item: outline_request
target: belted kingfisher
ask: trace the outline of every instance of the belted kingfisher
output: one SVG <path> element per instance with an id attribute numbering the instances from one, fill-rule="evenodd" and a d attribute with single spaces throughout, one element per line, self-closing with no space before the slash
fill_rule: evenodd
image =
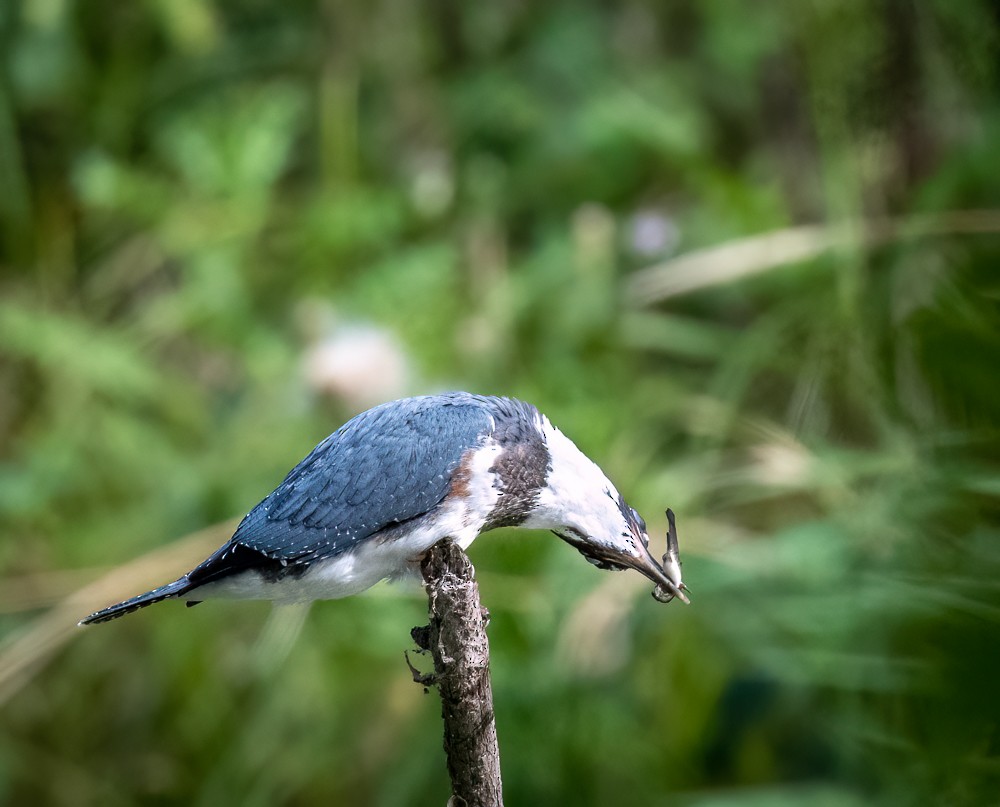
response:
<path id="1" fill-rule="evenodd" d="M 89 615 L 80 624 L 102 623 L 168 598 L 184 598 L 190 606 L 208 598 L 268 599 L 281 603 L 341 598 L 362 591 L 387 578 L 397 578 L 416 568 L 423 553 L 445 536 L 466 549 L 481 532 L 504 526 L 551 530 L 602 569 L 636 569 L 657 584 L 657 599 L 687 601 L 675 548 L 662 566 L 650 555 L 645 521 L 624 500 L 606 475 L 532 405 L 515 399 L 455 392 L 397 400 L 362 412 L 317 445 L 268 496 L 249 512 L 228 542 L 180 579 Z"/>

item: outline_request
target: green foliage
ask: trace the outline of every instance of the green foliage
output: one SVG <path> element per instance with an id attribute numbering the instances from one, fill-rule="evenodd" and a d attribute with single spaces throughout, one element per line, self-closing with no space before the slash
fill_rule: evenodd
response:
<path id="1" fill-rule="evenodd" d="M 308 449 L 360 406 L 309 381 L 302 358 L 331 329 L 365 319 L 396 335 L 414 368 L 404 392 L 458 387 L 531 399 L 604 467 L 662 540 L 666 505 L 676 510 L 693 606 L 657 606 L 638 577 L 599 573 L 551 536 L 498 532 L 471 549 L 490 612 L 497 713 L 508 803 L 742 805 L 987 804 L 1000 792 L 1000 642 L 1000 423 L 1000 247 L 996 176 L 1000 175 L 996 13 L 987 2 L 739 3 L 292 3 L 152 0 L 130 3 L 9 2 L 0 11 L 0 755 L 0 802 L 15 804 L 429 804 L 447 799 L 436 702 L 411 683 L 401 655 L 425 608 L 416 587 L 381 587 L 359 598 L 316 605 L 304 622 L 256 603 L 208 603 L 191 612 L 169 603 L 111 625 L 54 638 L 52 622 L 87 613 L 74 589 L 110 568 L 251 508 Z M 744 238 L 782 229 L 766 249 Z"/>

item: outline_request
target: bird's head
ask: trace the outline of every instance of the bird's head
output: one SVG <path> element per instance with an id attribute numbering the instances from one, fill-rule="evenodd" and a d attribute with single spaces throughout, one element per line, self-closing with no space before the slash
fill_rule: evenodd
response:
<path id="1" fill-rule="evenodd" d="M 544 419 L 542 429 L 549 456 L 549 467 L 545 486 L 539 493 L 536 505 L 524 526 L 550 530 L 576 548 L 590 562 L 602 569 L 619 570 L 629 568 L 639 571 L 657 585 L 658 598 L 666 601 L 675 597 L 688 604 L 677 551 L 675 533 L 662 566 L 655 560 L 648 548 L 649 540 L 645 521 L 624 499 L 600 468 L 577 448 L 569 439 Z"/>

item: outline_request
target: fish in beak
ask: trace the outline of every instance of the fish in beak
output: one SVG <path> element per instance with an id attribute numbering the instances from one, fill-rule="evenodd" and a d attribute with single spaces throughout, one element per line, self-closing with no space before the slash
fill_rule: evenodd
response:
<path id="1" fill-rule="evenodd" d="M 637 536 L 640 540 L 635 542 L 635 552 L 626 554 L 616 559 L 618 563 L 638 571 L 656 584 L 653 595 L 658 601 L 666 603 L 676 598 L 689 605 L 691 600 L 686 596 L 687 586 L 682 582 L 677 535 L 673 511 L 668 509 L 666 513 L 668 521 L 667 550 L 663 557 L 662 565 L 655 560 L 648 550 L 648 536 L 644 532 Z"/>
<path id="2" fill-rule="evenodd" d="M 681 564 L 679 558 L 679 547 L 673 510 L 667 508 L 666 515 L 668 522 L 667 547 L 662 559 L 662 575 L 668 580 L 669 585 L 658 584 L 652 596 L 659 601 L 666 603 L 676 597 L 686 604 L 691 604 L 685 593 L 689 590 L 682 580 L 681 573 Z"/>

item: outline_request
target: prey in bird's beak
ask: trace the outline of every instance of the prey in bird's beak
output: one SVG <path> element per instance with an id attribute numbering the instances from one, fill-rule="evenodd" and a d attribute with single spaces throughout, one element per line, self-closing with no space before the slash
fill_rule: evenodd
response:
<path id="1" fill-rule="evenodd" d="M 676 597 L 686 604 L 690 604 L 690 600 L 685 594 L 688 590 L 681 577 L 681 564 L 679 558 L 679 547 L 673 510 L 668 508 L 665 513 L 668 521 L 667 548 L 662 560 L 662 569 L 665 577 L 669 579 L 670 585 L 657 585 L 651 595 L 660 602 L 666 603 Z"/>
<path id="2" fill-rule="evenodd" d="M 682 580 L 677 537 L 673 512 L 668 509 L 666 513 L 668 519 L 667 550 L 663 557 L 662 567 L 651 555 L 648 548 L 648 536 L 645 531 L 644 524 L 637 524 L 633 531 L 637 528 L 641 528 L 640 540 L 635 542 L 635 552 L 622 555 L 616 562 L 640 572 L 656 584 L 653 594 L 654 598 L 665 603 L 677 598 L 686 604 L 691 604 L 685 593 L 687 589 Z"/>

